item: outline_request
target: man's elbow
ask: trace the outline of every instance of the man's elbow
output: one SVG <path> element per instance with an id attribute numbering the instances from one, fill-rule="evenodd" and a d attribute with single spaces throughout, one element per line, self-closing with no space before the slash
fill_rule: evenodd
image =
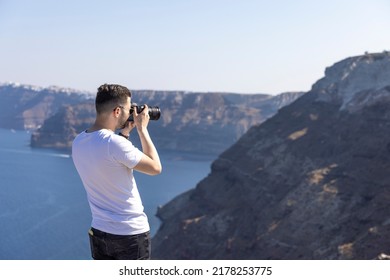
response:
<path id="1" fill-rule="evenodd" d="M 141 162 L 137 164 L 134 168 L 136 170 L 142 173 L 149 175 L 157 175 L 161 173 L 162 171 L 162 166 L 160 162 L 142 161 Z"/>
<path id="2" fill-rule="evenodd" d="M 151 171 L 149 175 L 156 176 L 154 175 L 158 175 L 162 173 L 162 167 L 160 164 L 159 166 L 155 166 Z"/>

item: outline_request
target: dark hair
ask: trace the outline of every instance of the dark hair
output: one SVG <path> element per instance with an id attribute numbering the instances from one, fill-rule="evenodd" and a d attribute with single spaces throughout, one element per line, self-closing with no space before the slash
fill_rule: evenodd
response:
<path id="1" fill-rule="evenodd" d="M 128 97 L 131 97 L 131 93 L 129 89 L 123 86 L 115 84 L 104 84 L 99 87 L 98 90 L 95 101 L 96 110 L 98 114 L 112 110 L 116 106 L 122 105 L 126 103 Z"/>

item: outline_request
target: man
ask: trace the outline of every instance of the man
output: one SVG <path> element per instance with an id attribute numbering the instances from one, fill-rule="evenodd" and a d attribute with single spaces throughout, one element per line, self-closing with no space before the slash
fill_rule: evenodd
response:
<path id="1" fill-rule="evenodd" d="M 161 174 L 162 168 L 158 153 L 151 139 L 147 128 L 149 121 L 148 107 L 138 114 L 137 110 L 133 110 L 133 122 L 129 122 L 131 103 L 131 92 L 125 87 L 113 84 L 104 84 L 98 88 L 95 104 L 97 113 L 95 122 L 92 126 L 78 135 L 73 141 L 72 150 L 73 161 L 85 188 L 92 215 L 92 222 L 89 234 L 92 255 L 93 259 L 150 259 L 151 242 L 149 233 L 150 229 L 147 217 L 145 213 L 135 180 L 133 176 L 133 169 L 151 175 Z M 135 147 L 128 139 L 130 133 L 133 128 L 137 130 L 142 146 L 142 152 Z M 115 134 L 116 129 L 121 129 L 120 135 Z"/>

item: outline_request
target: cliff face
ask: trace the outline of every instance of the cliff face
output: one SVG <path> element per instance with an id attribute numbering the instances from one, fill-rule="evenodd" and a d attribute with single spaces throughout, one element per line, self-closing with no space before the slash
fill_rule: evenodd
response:
<path id="1" fill-rule="evenodd" d="M 35 130 L 41 126 L 46 119 L 54 115 L 63 105 L 68 104 L 72 105 L 85 101 L 88 96 L 86 93 L 70 89 L 63 89 L 55 87 L 43 88 L 33 86 L 21 85 L 13 83 L 9 83 L 5 84 L 0 84 L 0 127 L 3 128 L 23 130 Z"/>
<path id="2" fill-rule="evenodd" d="M 76 135 L 81 131 L 87 128 L 94 122 L 95 108 L 88 103 L 83 103 L 75 105 L 63 105 L 55 115 L 45 120 L 44 125 L 39 130 L 32 133 L 30 146 L 35 147 L 52 148 L 69 149 Z"/>
<path id="3" fill-rule="evenodd" d="M 151 121 L 149 127 L 155 143 L 158 149 L 171 150 L 178 152 L 189 152 L 218 154 L 231 145 L 254 124 L 259 124 L 276 113 L 278 109 L 290 103 L 304 93 L 286 93 L 276 96 L 260 94 L 254 95 L 244 95 L 228 93 L 196 93 L 153 91 L 133 91 L 132 101 L 141 104 L 147 104 L 160 107 L 162 111 L 161 119 L 157 121 Z M 76 134 L 87 128 L 93 123 L 95 117 L 94 98 L 76 106 L 67 106 L 45 121 L 44 125 L 32 135 L 31 146 L 38 147 L 69 148 Z M 132 141 L 139 145 L 137 137 L 133 137 Z"/>
<path id="4" fill-rule="evenodd" d="M 159 149 L 189 152 L 218 154 L 231 145 L 253 125 L 262 122 L 276 113 L 278 109 L 292 102 L 304 93 L 300 92 L 285 93 L 275 96 L 262 94 L 250 95 L 227 93 L 192 93 L 168 91 L 143 91 L 133 91 L 133 102 L 161 107 L 162 117 L 159 121 L 151 123 L 150 128 Z M 69 149 L 74 138 L 77 134 L 91 125 L 95 118 L 94 100 L 95 94 L 69 89 L 55 87 L 43 88 L 12 83 L 0 84 L 0 127 L 11 129 L 24 129 L 33 131 L 31 139 L 31 147 L 60 148 Z M 135 144 L 140 145 L 138 138 L 133 138 Z"/>
<path id="5" fill-rule="evenodd" d="M 211 173 L 193 189 L 177 197 L 157 211 L 163 223 L 153 240 L 154 252 L 153 257 L 157 259 L 373 259 L 384 253 L 388 255 L 390 246 L 390 211 L 388 206 L 390 201 L 390 72 L 390 54 L 383 53 L 350 58 L 340 62 L 327 69 L 325 77 L 315 84 L 312 90 L 262 124 L 252 127 L 237 143 L 220 155 L 211 167 Z"/>

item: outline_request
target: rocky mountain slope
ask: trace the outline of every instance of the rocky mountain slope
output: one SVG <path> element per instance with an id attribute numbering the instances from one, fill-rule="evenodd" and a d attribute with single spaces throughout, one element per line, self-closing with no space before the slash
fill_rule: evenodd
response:
<path id="1" fill-rule="evenodd" d="M 285 93 L 275 96 L 262 94 L 250 95 L 227 93 L 197 93 L 154 91 L 133 91 L 132 101 L 141 104 L 147 104 L 160 107 L 162 111 L 161 119 L 157 121 L 152 121 L 149 127 L 155 143 L 159 150 L 169 150 L 177 152 L 191 152 L 217 155 L 234 143 L 253 125 L 258 124 L 275 114 L 280 108 L 290 103 L 304 93 Z M 35 147 L 69 148 L 76 134 L 89 127 L 93 122 L 95 117 L 94 98 L 76 105 L 64 106 L 55 114 L 46 120 L 41 128 L 32 134 L 31 145 Z M 138 138 L 132 136 L 132 141 L 139 145 Z"/>
<path id="2" fill-rule="evenodd" d="M 339 62 L 326 70 L 325 77 L 313 85 L 312 90 L 260 125 L 253 126 L 237 143 L 220 155 L 211 167 L 211 173 L 193 189 L 177 197 L 157 211 L 163 223 L 153 240 L 154 259 L 373 259 L 390 254 L 390 135 L 390 54 L 386 52 L 349 58 Z"/>
<path id="3" fill-rule="evenodd" d="M 60 88 L 54 86 L 45 88 L 35 86 L 16 84 L 18 83 L 5 83 L 0 85 L 0 127 L 2 128 L 22 130 L 24 129 L 33 131 L 39 128 L 44 122 L 48 118 L 55 114 L 63 105 L 68 104 L 73 105 L 82 102 L 91 97 L 88 93 L 75 90 L 72 89 Z"/>

